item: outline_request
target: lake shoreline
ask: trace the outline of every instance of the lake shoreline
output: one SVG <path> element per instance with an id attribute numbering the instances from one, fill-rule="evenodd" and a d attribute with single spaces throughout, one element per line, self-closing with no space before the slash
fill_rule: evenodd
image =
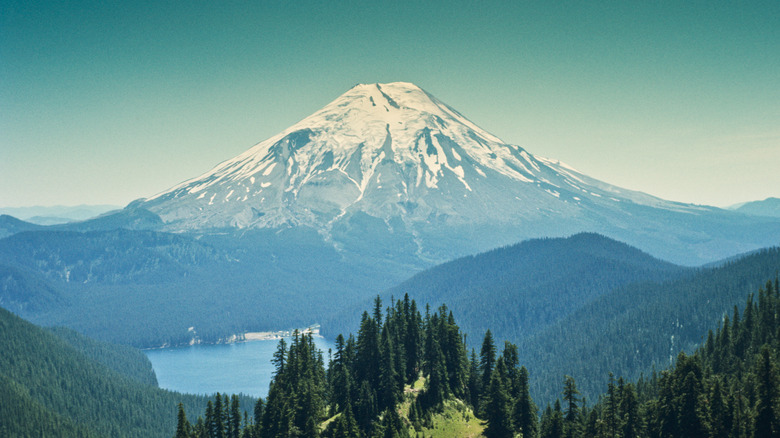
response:
<path id="1" fill-rule="evenodd" d="M 293 329 L 275 331 L 247 332 L 240 334 L 234 334 L 226 338 L 219 339 L 215 342 L 205 342 L 195 336 L 186 344 L 174 345 L 166 344 L 156 347 L 141 348 L 140 351 L 158 350 L 172 348 L 181 348 L 196 345 L 221 345 L 247 342 L 277 340 L 284 338 L 292 337 L 296 329 L 301 335 L 310 334 L 314 337 L 324 338 L 320 333 L 320 325 L 316 324 L 305 328 Z M 194 327 L 189 330 L 194 333 Z"/>

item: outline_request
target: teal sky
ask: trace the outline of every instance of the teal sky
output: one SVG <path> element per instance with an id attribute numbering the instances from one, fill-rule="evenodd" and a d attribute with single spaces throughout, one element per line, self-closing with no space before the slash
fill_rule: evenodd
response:
<path id="1" fill-rule="evenodd" d="M 520 145 L 533 154 L 559 159 L 587 174 L 613 184 L 673 200 L 722 206 L 780 195 L 780 1 L 505 2 L 227 1 L 1 1 L 0 6 L 0 206 L 123 204 L 151 195 L 203 172 L 302 119 L 358 83 L 409 81 L 421 86 L 506 142 Z"/>

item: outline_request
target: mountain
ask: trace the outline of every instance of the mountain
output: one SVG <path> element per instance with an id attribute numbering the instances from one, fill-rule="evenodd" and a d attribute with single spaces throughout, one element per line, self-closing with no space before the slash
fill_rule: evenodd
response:
<path id="1" fill-rule="evenodd" d="M 584 305 L 619 286 L 637 282 L 669 280 L 684 274 L 690 270 L 655 258 L 631 246 L 597 234 L 581 233 L 567 238 L 534 239 L 472 256 L 463 257 L 434 267 L 419 273 L 382 294 L 383 300 L 388 304 L 392 297 L 399 300 L 407 294 L 422 302 L 430 303 L 434 308 L 445 303 L 459 319 L 464 330 L 469 336 L 471 346 L 476 346 L 488 328 L 497 339 L 516 342 L 543 330 L 576 311 Z M 322 332 L 328 337 L 354 329 L 359 323 L 358 308 L 369 304 L 363 303 L 347 309 L 323 324 Z"/>
<path id="2" fill-rule="evenodd" d="M 309 117 L 209 171 L 150 198 L 134 201 L 127 209 L 143 208 L 161 217 L 164 229 L 172 232 L 297 227 L 309 227 L 340 251 L 358 253 L 374 251 L 386 255 L 412 255 L 430 264 L 535 237 L 563 236 L 583 231 L 598 232 L 641 248 L 656 256 L 681 264 L 693 265 L 777 243 L 780 235 L 780 221 L 750 218 L 716 208 L 669 202 L 643 193 L 627 190 L 593 179 L 556 160 L 536 156 L 485 131 L 446 104 L 411 83 L 359 84 Z"/>
<path id="3" fill-rule="evenodd" d="M 15 217 L 7 215 L 0 215 L 0 238 L 6 237 L 20 232 L 27 231 L 40 230 L 44 227 L 31 223 L 18 219 Z"/>
<path id="4" fill-rule="evenodd" d="M 739 204 L 730 208 L 736 211 L 742 213 L 756 216 L 773 217 L 777 218 L 780 217 L 780 198 L 771 197 L 760 201 L 755 201 Z"/>
<path id="5" fill-rule="evenodd" d="M 34 224 L 43 225 L 53 225 L 76 221 L 81 221 L 89 219 L 113 210 L 119 210 L 123 207 L 112 205 L 80 205 L 76 206 L 40 206 L 18 207 L 0 207 L 0 214 L 10 215 Z"/>

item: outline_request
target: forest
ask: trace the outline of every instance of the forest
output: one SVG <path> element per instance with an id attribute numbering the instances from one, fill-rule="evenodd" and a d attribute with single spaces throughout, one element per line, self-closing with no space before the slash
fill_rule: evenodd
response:
<path id="1" fill-rule="evenodd" d="M 381 298 L 376 298 L 372 314 L 364 311 L 357 337 L 339 335 L 326 369 L 323 353 L 315 349 L 311 336 L 296 334 L 289 345 L 282 339 L 274 356 L 275 373 L 267 398 L 256 401 L 251 414 L 242 413 L 238 398 L 218 394 L 194 424 L 189 422 L 181 406 L 178 413 L 176 438 L 254 438 L 299 436 L 314 437 L 376 437 L 451 436 L 436 429 L 433 418 L 454 405 L 466 423 L 476 417 L 480 428 L 469 436 L 562 438 L 567 437 L 780 437 L 780 292 L 777 278 L 749 296 L 742 312 L 735 305 L 733 314 L 707 334 L 706 342 L 690 355 L 680 352 L 671 367 L 634 381 L 611 375 L 604 393 L 591 402 L 580 395 L 575 378 L 563 375 L 560 397 L 540 411 L 530 396 L 528 370 L 519 364 L 517 346 L 505 341 L 500 352 L 489 329 L 478 351 L 467 352 L 464 336 L 446 305 L 432 312 L 428 306 L 422 313 L 407 294 L 403 300 L 393 301 L 383 310 Z"/>

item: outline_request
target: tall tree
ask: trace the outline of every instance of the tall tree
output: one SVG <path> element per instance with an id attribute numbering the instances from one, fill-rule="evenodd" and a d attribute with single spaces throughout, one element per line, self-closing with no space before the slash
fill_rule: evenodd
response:
<path id="1" fill-rule="evenodd" d="M 564 381 L 563 398 L 565 405 L 564 428 L 564 435 L 568 438 L 572 438 L 579 435 L 580 413 L 579 400 L 578 395 L 580 394 L 576 387 L 575 381 L 573 377 L 566 375 Z"/>
<path id="2" fill-rule="evenodd" d="M 492 374 L 496 360 L 496 351 L 491 331 L 488 329 L 483 339 L 483 340 L 480 352 L 480 372 L 482 376 L 482 386 L 486 392 L 491 384 Z"/>
<path id="3" fill-rule="evenodd" d="M 486 393 L 484 415 L 486 423 L 484 435 L 489 438 L 501 438 L 513 436 L 513 429 L 511 419 L 510 402 L 510 398 L 505 385 L 505 368 L 503 363 L 503 359 L 499 359 L 496 364 L 496 368 L 493 373 Z"/>
<path id="4" fill-rule="evenodd" d="M 524 437 L 532 437 L 536 436 L 537 430 L 537 408 L 530 395 L 529 382 L 529 374 L 527 369 L 523 365 L 518 374 L 518 378 L 519 394 L 515 401 L 513 412 L 513 416 L 515 427 L 518 432 L 522 433 Z"/>
<path id="5" fill-rule="evenodd" d="M 186 414 L 184 411 L 183 404 L 179 402 L 178 407 L 178 411 L 177 426 L 175 438 L 189 438 L 191 426 L 187 419 Z"/>
<path id="6" fill-rule="evenodd" d="M 775 437 L 780 436 L 780 422 L 778 416 L 778 405 L 780 401 L 778 397 L 778 381 L 777 372 L 773 363 L 768 346 L 764 345 L 761 349 L 758 358 L 756 368 L 757 398 L 753 431 L 754 431 L 754 437 Z"/>

